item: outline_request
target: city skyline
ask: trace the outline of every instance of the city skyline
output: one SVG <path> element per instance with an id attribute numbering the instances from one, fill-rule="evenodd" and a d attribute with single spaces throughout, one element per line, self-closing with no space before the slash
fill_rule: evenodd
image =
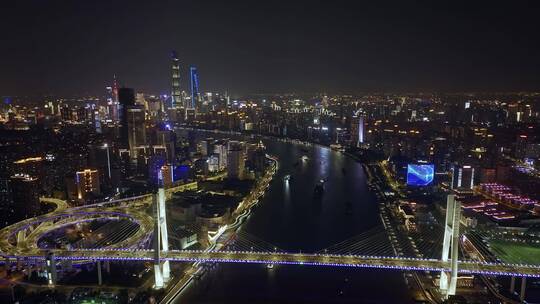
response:
<path id="1" fill-rule="evenodd" d="M 99 0 L 89 2 L 54 0 L 43 2 L 32 0 L 1 6 L 0 34 L 7 42 L 0 51 L 0 302 L 72 304 L 277 303 L 535 303 L 540 301 L 540 77 L 536 19 L 539 12 L 531 2 L 370 3 L 338 1 L 251 2 Z"/>
<path id="2" fill-rule="evenodd" d="M 201 73 L 201 91 L 227 91 L 238 95 L 260 93 L 305 92 L 353 93 L 379 91 L 397 92 L 514 91 L 534 91 L 539 89 L 540 77 L 536 68 L 540 63 L 534 34 L 538 29 L 533 18 L 538 11 L 532 2 L 521 2 L 511 5 L 454 3 L 450 5 L 389 3 L 385 5 L 313 2 L 255 4 L 244 2 L 226 3 L 210 2 L 154 3 L 113 2 L 69 3 L 58 1 L 43 3 L 32 1 L 2 6 L 6 14 L 0 32 L 8 43 L 0 52 L 0 64 L 5 68 L 0 71 L 0 95 L 83 94 L 99 94 L 116 74 L 123 85 L 147 92 L 170 93 L 170 51 L 177 50 L 181 65 L 181 76 L 187 78 L 190 65 L 197 66 Z M 181 89 L 189 90 L 185 81 Z"/>

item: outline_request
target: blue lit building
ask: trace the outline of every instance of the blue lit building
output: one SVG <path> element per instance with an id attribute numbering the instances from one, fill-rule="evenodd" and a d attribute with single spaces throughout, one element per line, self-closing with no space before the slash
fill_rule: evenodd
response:
<path id="1" fill-rule="evenodd" d="M 186 108 L 192 109 L 196 109 L 199 98 L 199 82 L 197 68 L 193 66 L 191 67 L 190 68 L 190 88 L 191 96 L 190 103 Z"/>

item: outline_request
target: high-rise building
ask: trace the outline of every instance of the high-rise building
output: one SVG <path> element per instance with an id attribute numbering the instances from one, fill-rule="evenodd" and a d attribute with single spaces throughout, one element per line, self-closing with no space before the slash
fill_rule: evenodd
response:
<path id="1" fill-rule="evenodd" d="M 60 109 L 60 113 L 61 119 L 62 121 L 67 122 L 72 120 L 71 115 L 71 111 L 68 105 L 67 104 L 63 104 Z"/>
<path id="2" fill-rule="evenodd" d="M 359 147 L 365 143 L 365 118 L 363 114 L 359 113 L 356 117 L 353 117 L 351 124 L 351 145 L 354 146 Z"/>
<path id="3" fill-rule="evenodd" d="M 218 155 L 219 157 L 219 170 L 224 170 L 227 166 L 227 142 L 224 140 L 223 140 L 216 142 L 214 145 L 214 153 Z"/>
<path id="4" fill-rule="evenodd" d="M 17 221 L 36 216 L 39 212 L 40 208 L 38 179 L 25 174 L 15 174 L 10 179 L 10 187 L 12 195 L 13 210 Z"/>
<path id="5" fill-rule="evenodd" d="M 111 184 L 112 176 L 112 168 L 111 164 L 113 155 L 111 149 L 107 143 L 102 144 L 101 143 L 97 144 L 92 144 L 88 145 L 89 159 L 89 165 L 93 168 L 97 168 L 100 173 L 100 180 L 104 185 Z"/>
<path id="6" fill-rule="evenodd" d="M 128 125 L 127 121 L 128 117 L 127 112 L 129 107 L 135 106 L 135 91 L 131 88 L 118 88 L 119 112 L 118 110 L 120 125 L 121 125 L 120 130 L 120 139 L 125 148 L 128 144 Z"/>
<path id="7" fill-rule="evenodd" d="M 101 193 L 99 177 L 99 171 L 94 169 L 84 169 L 84 170 L 76 172 L 75 176 L 75 180 L 77 191 L 77 198 L 80 200 L 86 200 L 90 194 L 95 195 L 100 195 Z"/>
<path id="8" fill-rule="evenodd" d="M 0 223 L 2 226 L 6 226 L 11 223 L 11 216 L 13 212 L 10 207 L 12 206 L 12 200 L 10 188 L 10 181 L 9 177 L 5 172 L 0 174 Z"/>
<path id="9" fill-rule="evenodd" d="M 454 165 L 451 170 L 452 180 L 451 189 L 472 189 L 475 184 L 475 168 L 470 165 Z"/>
<path id="10" fill-rule="evenodd" d="M 127 133 L 129 147 L 130 151 L 130 155 L 132 159 L 137 159 L 138 153 L 141 149 L 140 148 L 146 146 L 146 137 L 145 118 L 145 114 L 144 107 L 140 106 L 131 106 L 127 108 L 126 116 L 128 135 Z"/>
<path id="11" fill-rule="evenodd" d="M 166 188 L 172 186 L 174 181 L 173 166 L 169 164 L 166 164 L 161 167 L 162 177 L 163 186 Z"/>
<path id="12" fill-rule="evenodd" d="M 11 194 L 10 185 L 11 172 L 13 164 L 12 156 L 10 152 L 11 147 L 7 146 L 0 146 L 0 225 L 5 226 L 11 224 L 14 212 L 12 205 L 12 198 Z"/>
<path id="13" fill-rule="evenodd" d="M 160 146 L 165 147 L 168 162 L 172 163 L 175 159 L 176 153 L 175 155 L 176 145 L 176 137 L 174 132 L 170 130 L 166 129 L 158 129 L 160 130 L 156 130 L 156 145 Z"/>
<path id="14" fill-rule="evenodd" d="M 107 93 L 107 117 L 114 122 L 117 122 L 119 119 L 119 111 L 118 90 L 118 84 L 116 78 L 116 76 L 114 76 L 113 85 L 111 86 L 106 87 Z"/>
<path id="15" fill-rule="evenodd" d="M 150 156 L 147 161 L 148 179 L 151 185 L 156 186 L 158 185 L 159 179 L 159 175 L 163 167 L 166 167 L 167 165 L 166 155 L 163 153 L 158 153 Z"/>
<path id="16" fill-rule="evenodd" d="M 227 162 L 227 174 L 228 178 L 233 179 L 243 179 L 243 175 L 245 167 L 244 153 L 243 148 L 243 143 L 238 141 L 229 141 L 228 145 Z"/>
<path id="17" fill-rule="evenodd" d="M 182 96 L 180 86 L 180 63 L 177 55 L 175 51 L 173 51 L 172 54 L 172 77 L 171 100 L 171 107 L 174 108 L 179 106 L 182 105 Z"/>
<path id="18" fill-rule="evenodd" d="M 200 151 L 203 156 L 207 156 L 213 152 L 213 146 L 214 142 L 213 138 L 207 138 L 204 140 L 200 141 Z"/>
<path id="19" fill-rule="evenodd" d="M 207 167 L 207 171 L 211 173 L 219 171 L 219 155 L 215 153 L 213 153 L 209 155 L 206 161 Z"/>
<path id="20" fill-rule="evenodd" d="M 30 157 L 19 159 L 13 162 L 13 172 L 17 174 L 27 175 L 42 178 L 45 172 L 44 171 L 43 164 L 44 158 L 39 156 L 34 157 Z"/>
<path id="21" fill-rule="evenodd" d="M 200 94 L 199 91 L 199 82 L 197 68 L 193 66 L 191 67 L 190 68 L 190 87 L 191 97 L 189 106 L 186 106 L 187 109 L 197 109 Z"/>
<path id="22" fill-rule="evenodd" d="M 252 155 L 251 164 L 254 170 L 259 173 L 263 172 L 266 165 L 266 149 L 261 140 L 256 146 L 256 147 Z"/>
<path id="23" fill-rule="evenodd" d="M 360 145 L 364 144 L 365 138 L 365 127 L 364 116 L 362 115 L 359 116 L 358 125 L 358 145 Z"/>

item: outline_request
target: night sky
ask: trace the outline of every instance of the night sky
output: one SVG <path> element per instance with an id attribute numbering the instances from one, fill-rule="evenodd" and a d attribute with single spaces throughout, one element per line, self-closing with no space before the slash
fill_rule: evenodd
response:
<path id="1" fill-rule="evenodd" d="M 227 91 L 237 94 L 285 92 L 327 92 L 331 93 L 377 91 L 479 91 L 538 90 L 540 86 L 540 9 L 534 2 L 506 1 L 504 5 L 489 1 L 324 1 L 141 1 L 106 1 L 94 0 L 62 1 L 48 0 L 32 1 L 3 1 L 0 5 L 0 95 L 63 94 L 102 94 L 115 73 L 123 85 L 153 93 L 168 93 L 170 89 L 170 51 L 176 49 L 181 59 L 185 86 L 187 90 L 187 66 L 198 66 L 202 91 Z"/>

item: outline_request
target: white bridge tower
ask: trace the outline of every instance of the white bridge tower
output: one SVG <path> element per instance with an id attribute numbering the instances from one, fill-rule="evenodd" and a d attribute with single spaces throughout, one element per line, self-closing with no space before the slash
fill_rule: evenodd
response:
<path id="1" fill-rule="evenodd" d="M 451 264 L 450 273 L 441 270 L 440 281 L 440 291 L 447 297 L 450 295 L 455 295 L 456 291 L 458 267 L 459 239 L 459 229 L 461 214 L 461 203 L 455 199 L 455 195 L 450 193 L 447 197 L 446 220 L 444 231 L 444 237 L 442 255 L 442 261 L 447 263 L 450 257 Z"/>
<path id="2" fill-rule="evenodd" d="M 154 264 L 155 284 L 154 288 L 158 289 L 163 288 L 170 278 L 170 266 L 169 261 L 160 262 L 161 252 L 168 252 L 168 240 L 166 216 L 165 195 L 165 191 L 163 181 L 162 171 L 159 169 L 158 176 L 158 187 L 157 192 L 154 192 L 153 197 L 153 202 L 155 210 L 154 246 L 155 255 L 154 260 Z"/>

